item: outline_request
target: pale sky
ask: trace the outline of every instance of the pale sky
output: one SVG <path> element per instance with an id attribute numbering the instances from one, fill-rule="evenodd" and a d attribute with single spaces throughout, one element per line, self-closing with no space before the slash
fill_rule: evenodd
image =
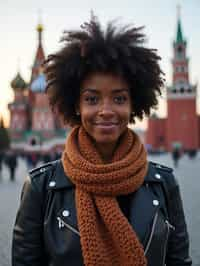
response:
<path id="1" fill-rule="evenodd" d="M 184 0 L 180 1 L 170 0 L 130 0 L 115 1 L 111 0 L 87 0 L 83 1 L 71 0 L 0 0 L 0 116 L 4 114 L 4 118 L 8 120 L 7 103 L 13 100 L 13 92 L 10 86 L 10 81 L 14 78 L 19 68 L 23 78 L 28 82 L 30 78 L 31 69 L 37 46 L 37 38 L 36 27 L 39 20 L 39 10 L 43 10 L 41 16 L 44 27 L 43 40 L 43 44 L 46 55 L 53 52 L 59 48 L 59 40 L 64 29 L 78 28 L 83 22 L 89 20 L 91 8 L 102 24 L 119 17 L 122 24 L 132 23 L 136 26 L 144 25 L 148 40 L 147 46 L 158 49 L 158 54 L 162 57 L 161 66 L 166 75 L 167 84 L 171 84 L 171 72 L 172 42 L 176 36 L 177 16 L 177 12 L 176 8 L 177 4 L 181 4 L 181 17 L 183 34 L 187 41 L 188 46 L 187 53 L 190 59 L 190 79 L 192 83 L 200 82 L 200 0 Z M 159 115 L 164 116 L 166 112 L 166 106 L 161 99 L 158 111 Z M 200 112 L 200 103 L 198 100 L 198 112 Z"/>

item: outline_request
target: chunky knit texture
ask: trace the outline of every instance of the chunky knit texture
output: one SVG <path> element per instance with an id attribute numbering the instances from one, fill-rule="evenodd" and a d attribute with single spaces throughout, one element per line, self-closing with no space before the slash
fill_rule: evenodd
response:
<path id="1" fill-rule="evenodd" d="M 119 207 L 116 196 L 129 194 L 137 190 L 142 184 L 147 171 L 147 158 L 145 150 L 137 135 L 129 129 L 121 137 L 117 148 L 114 153 L 111 163 L 104 164 L 92 140 L 82 127 L 74 127 L 68 136 L 62 158 L 63 167 L 66 174 L 76 186 L 76 203 L 78 223 L 82 250 L 85 266 L 143 266 L 147 265 L 143 247 L 139 241 L 133 229 Z"/>

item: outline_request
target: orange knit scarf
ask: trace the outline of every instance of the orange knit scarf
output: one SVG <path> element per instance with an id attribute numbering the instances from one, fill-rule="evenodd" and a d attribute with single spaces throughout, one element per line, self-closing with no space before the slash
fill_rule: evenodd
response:
<path id="1" fill-rule="evenodd" d="M 137 135 L 129 129 L 124 133 L 114 154 L 111 163 L 105 164 L 102 160 L 91 139 L 82 127 L 74 127 L 68 136 L 62 158 L 63 167 L 66 174 L 76 186 L 76 202 L 77 214 L 84 265 L 89 266 L 143 266 L 147 264 L 143 248 L 136 235 L 132 227 L 120 209 L 117 201 L 116 196 L 128 194 L 134 192 L 142 185 L 147 169 L 147 158 L 145 150 Z"/>

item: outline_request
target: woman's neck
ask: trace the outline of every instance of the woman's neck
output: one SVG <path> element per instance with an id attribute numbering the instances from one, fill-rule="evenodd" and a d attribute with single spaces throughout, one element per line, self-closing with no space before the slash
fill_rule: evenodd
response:
<path id="1" fill-rule="evenodd" d="M 97 144 L 96 142 L 96 147 L 104 163 L 110 163 L 112 159 L 116 146 L 116 143 L 103 143 Z"/>

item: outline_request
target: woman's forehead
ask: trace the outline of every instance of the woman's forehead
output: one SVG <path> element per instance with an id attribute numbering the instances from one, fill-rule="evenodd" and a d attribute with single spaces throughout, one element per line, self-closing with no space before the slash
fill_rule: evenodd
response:
<path id="1" fill-rule="evenodd" d="M 129 93 L 130 91 L 129 89 L 124 87 L 125 88 L 121 87 L 123 88 L 117 88 L 113 87 L 112 89 L 111 87 L 105 88 L 105 87 L 94 89 L 96 88 L 89 88 L 86 87 L 81 89 L 81 94 L 88 93 L 98 94 L 105 93 L 117 94 L 120 93 Z"/>
<path id="2" fill-rule="evenodd" d="M 82 89 L 89 87 L 93 89 L 99 89 L 99 88 L 108 86 L 109 87 L 114 87 L 117 89 L 128 88 L 128 85 L 126 81 L 120 76 L 115 74 L 109 73 L 97 73 L 99 72 L 88 75 L 85 79 L 84 79 L 81 85 Z"/>

